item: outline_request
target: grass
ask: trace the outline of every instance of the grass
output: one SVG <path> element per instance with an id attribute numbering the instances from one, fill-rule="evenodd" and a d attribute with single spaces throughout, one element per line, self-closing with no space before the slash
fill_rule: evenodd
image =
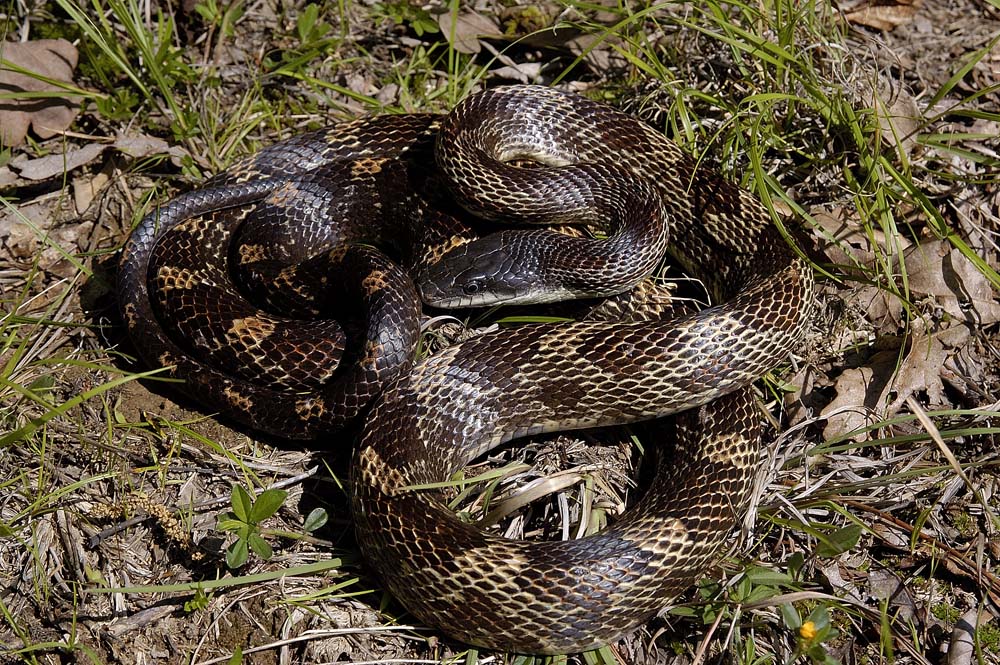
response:
<path id="1" fill-rule="evenodd" d="M 111 160 L 113 177 L 95 211 L 86 211 L 95 244 L 62 240 L 51 223 L 30 220 L 21 209 L 44 204 L 52 218 L 75 220 L 68 197 L 39 195 L 28 188 L 0 190 L 5 214 L 29 229 L 30 252 L 0 260 L 0 610 L 3 658 L 41 664 L 66 656 L 89 662 L 125 659 L 100 631 L 135 621 L 129 633 L 162 645 L 163 635 L 199 635 L 181 647 L 191 661 L 225 660 L 239 649 L 248 663 L 282 651 L 290 634 L 309 660 L 336 659 L 337 644 L 353 660 L 529 663 L 528 657 L 467 651 L 415 629 L 350 556 L 341 467 L 316 473 L 309 451 L 281 449 L 168 402 L 138 385 L 158 372 L 122 370 L 122 347 L 107 319 L 113 305 L 106 263 L 145 208 L 279 137 L 363 112 L 444 111 L 508 62 L 551 61 L 546 74 L 553 82 L 593 84 L 589 92 L 645 116 L 699 158 L 755 192 L 789 234 L 808 237 L 807 249 L 825 283 L 822 316 L 801 367 L 814 369 L 828 398 L 838 391 L 837 377 L 887 350 L 901 374 L 913 345 L 948 328 L 950 314 L 911 286 L 913 248 L 940 238 L 967 259 L 990 288 L 1000 287 L 995 254 L 980 239 L 997 231 L 988 200 L 998 172 L 995 135 L 997 84 L 976 79 L 1000 38 L 971 39 L 945 76 L 928 76 L 917 118 L 904 118 L 867 46 L 825 2 L 623 4 L 598 16 L 587 3 L 559 0 L 537 34 L 516 34 L 496 56 L 460 54 L 434 26 L 434 15 L 401 0 L 366 7 L 342 1 L 288 5 L 266 23 L 248 3 L 199 2 L 192 17 L 165 14 L 135 2 L 59 0 L 31 11 L 35 33 L 81 40 L 80 79 L 67 91 L 81 94 L 81 136 L 129 131 L 157 135 L 187 152 L 180 162 Z M 936 608 L 948 631 L 971 606 L 989 608 L 988 593 L 1000 594 L 996 579 L 984 574 L 998 554 L 969 555 L 964 544 L 997 537 L 998 508 L 981 487 L 997 466 L 997 363 L 988 355 L 997 333 L 994 325 L 973 331 L 983 370 L 975 403 L 945 388 L 945 404 L 924 404 L 928 413 L 885 413 L 888 392 L 868 423 L 828 436 L 817 418 L 801 418 L 779 438 L 757 489 L 756 518 L 727 558 L 668 615 L 615 647 L 551 662 L 619 663 L 702 659 L 724 650 L 738 663 L 833 662 L 844 647 L 843 661 L 922 663 L 936 643 L 925 622 L 896 602 L 902 593 L 918 607 Z M 614 464 L 599 463 L 577 442 L 535 442 L 532 468 L 513 450 L 499 470 L 469 469 L 484 484 L 460 486 L 455 508 L 472 516 L 507 511 L 525 480 L 555 487 L 535 513 L 557 515 L 547 527 L 558 535 L 601 523 L 628 490 Z M 232 572 L 217 560 L 197 563 L 167 537 L 151 506 L 159 505 L 199 542 L 225 542 L 217 520 L 232 508 L 231 486 L 290 492 L 273 517 L 247 522 L 274 552 Z M 902 306 L 899 322 L 872 321 L 849 300 L 862 287 L 873 287 Z M 0 167 L 16 154 L 40 155 L 84 139 L 72 136 L 0 153 Z M 1000 662 L 993 626 L 985 623 L 975 662 Z M 818 213 L 841 210 L 853 234 L 834 233 Z M 579 45 L 534 46 L 551 35 L 585 35 Z M 324 508 L 331 524 L 309 534 L 305 517 Z M 771 390 L 771 410 L 787 421 L 780 384 Z M 140 617 L 158 602 L 173 610 L 147 624 Z M 832 342 L 846 329 L 864 340 L 852 347 Z M 569 470 L 542 472 L 549 459 L 570 458 Z M 871 582 L 882 569 L 899 583 Z M 948 535 L 951 523 L 961 525 L 965 541 Z M 20 9 L 9 6 L 8 36 Z M 827 259 L 829 246 L 841 247 L 840 260 Z M 788 386 L 805 381 L 789 367 Z"/>

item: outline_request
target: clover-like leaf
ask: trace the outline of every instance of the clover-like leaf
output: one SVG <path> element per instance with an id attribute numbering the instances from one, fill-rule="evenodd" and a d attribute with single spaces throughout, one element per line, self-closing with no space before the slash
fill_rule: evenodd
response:
<path id="1" fill-rule="evenodd" d="M 268 560 L 272 557 L 273 553 L 272 549 L 269 543 L 257 533 L 250 533 L 247 541 L 251 550 L 259 557 L 263 560 Z"/>
<path id="2" fill-rule="evenodd" d="M 261 493 L 253 503 L 252 507 L 249 512 L 249 516 L 248 523 L 256 524 L 273 515 L 281 506 L 284 502 L 287 496 L 287 492 L 283 490 L 270 489 Z"/>
<path id="3" fill-rule="evenodd" d="M 303 526 L 303 530 L 308 533 L 311 533 L 323 527 L 328 521 L 328 514 L 325 509 L 318 507 L 311 511 L 305 520 Z"/>
<path id="4" fill-rule="evenodd" d="M 242 486 L 233 484 L 231 494 L 231 503 L 235 517 L 244 522 L 250 522 L 250 516 L 253 504 L 253 500 L 249 494 Z"/>
<path id="5" fill-rule="evenodd" d="M 226 513 L 217 520 L 216 529 L 220 531 L 237 531 L 246 524 L 237 518 L 233 513 Z"/>
<path id="6" fill-rule="evenodd" d="M 226 554 L 226 562 L 228 567 L 232 569 L 238 568 L 244 565 L 248 558 L 248 544 L 246 539 L 240 538 L 229 547 Z"/>

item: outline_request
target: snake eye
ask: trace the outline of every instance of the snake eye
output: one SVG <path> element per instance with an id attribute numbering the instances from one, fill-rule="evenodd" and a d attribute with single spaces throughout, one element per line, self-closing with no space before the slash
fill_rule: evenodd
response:
<path id="1" fill-rule="evenodd" d="M 478 280 L 472 280 L 464 284 L 462 288 L 465 295 L 475 295 L 479 293 L 482 287 L 482 283 Z"/>

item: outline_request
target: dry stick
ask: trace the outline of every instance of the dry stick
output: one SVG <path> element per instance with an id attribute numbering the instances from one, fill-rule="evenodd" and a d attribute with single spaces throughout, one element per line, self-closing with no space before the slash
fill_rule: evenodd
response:
<path id="1" fill-rule="evenodd" d="M 308 631 L 298 636 L 272 642 L 268 644 L 249 648 L 243 651 L 244 655 L 275 649 L 286 645 L 338 636 L 362 634 L 371 634 L 397 632 L 411 630 L 416 630 L 411 626 L 400 625 L 402 626 L 385 626 L 374 628 L 346 629 L 334 629 L 318 631 Z M 197 665 L 213 665 L 231 660 L 232 655 L 207 660 L 197 661 Z M 436 663 L 440 661 L 400 660 L 394 662 L 418 663 L 429 662 Z M 379 660 L 380 664 L 394 661 Z"/>
<path id="2" fill-rule="evenodd" d="M 149 514 L 138 515 L 110 526 L 95 534 L 88 540 L 88 547 L 93 550 L 106 539 L 119 533 L 137 524 L 144 522 L 153 516 Z M 313 476 L 318 471 L 318 466 L 313 466 L 299 474 L 276 482 L 269 486 L 265 491 L 271 489 L 282 489 L 299 483 Z M 192 512 L 198 512 L 226 504 L 230 501 L 229 497 L 217 497 L 200 501 L 184 510 Z M 317 539 L 311 536 L 302 535 L 298 538 L 326 545 L 331 543 L 324 539 Z M 174 512 L 180 514 L 180 508 Z"/>
<path id="3" fill-rule="evenodd" d="M 908 534 L 916 534 L 918 538 L 927 542 L 938 552 L 943 553 L 947 558 L 955 563 L 960 572 L 971 578 L 977 585 L 982 586 L 984 581 L 988 584 L 988 592 L 992 601 L 1000 608 L 1000 578 L 978 566 L 961 552 L 947 545 L 933 536 L 924 533 L 912 525 L 872 507 L 850 499 L 844 499 L 842 503 L 873 515 L 886 526 L 898 529 Z M 897 545 L 872 530 L 872 534 L 878 537 L 888 546 L 898 549 Z"/>

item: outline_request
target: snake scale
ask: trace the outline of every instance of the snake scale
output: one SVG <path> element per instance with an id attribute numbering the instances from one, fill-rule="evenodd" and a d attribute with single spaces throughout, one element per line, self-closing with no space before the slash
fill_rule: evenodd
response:
<path id="1" fill-rule="evenodd" d="M 788 245 L 756 198 L 695 161 L 657 131 L 625 113 L 575 95 L 537 86 L 511 86 L 470 96 L 447 115 L 376 116 L 295 137 L 273 145 L 144 218 L 125 245 L 118 281 L 125 324 L 149 363 L 168 365 L 189 394 L 251 427 L 291 437 L 317 437 L 363 413 L 351 478 L 357 536 L 366 559 L 396 598 L 420 619 L 459 640 L 484 647 L 531 653 L 570 653 L 609 643 L 652 616 L 708 566 L 746 502 L 762 430 L 750 384 L 782 361 L 799 343 L 812 309 L 813 274 Z M 672 453 L 660 455 L 655 476 L 644 497 L 604 531 L 576 541 L 536 542 L 503 539 L 459 520 L 437 492 L 412 490 L 409 486 L 441 481 L 472 459 L 511 439 L 538 433 L 642 421 L 674 413 Z M 435 306 L 463 307 L 604 295 L 628 290 L 656 266 L 668 238 L 671 257 L 706 284 L 717 305 L 667 320 L 528 325 L 481 334 L 410 366 L 410 350 L 417 336 L 417 293 Z M 608 237 L 572 239 L 527 224 L 574 222 L 602 228 Z M 326 314 L 346 297 L 359 298 L 362 324 L 353 328 L 328 322 Z M 282 286 L 281 294 L 248 304 L 243 294 L 260 286 Z M 299 320 L 318 316 L 323 334 L 297 332 Z M 497 232 L 483 220 L 512 220 L 522 227 Z M 233 279 L 225 260 L 248 268 L 249 276 Z M 296 369 L 283 369 L 279 356 L 293 358 Z M 370 246 L 387 245 L 389 258 Z"/>

